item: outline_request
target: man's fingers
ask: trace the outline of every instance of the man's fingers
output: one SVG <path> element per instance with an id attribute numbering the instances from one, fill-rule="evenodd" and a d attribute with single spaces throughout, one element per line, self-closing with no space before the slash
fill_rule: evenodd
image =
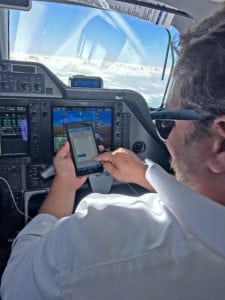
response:
<path id="1" fill-rule="evenodd" d="M 110 161 L 112 161 L 112 153 L 110 152 L 106 152 L 99 154 L 100 155 L 94 157 L 94 160 L 99 161 L 105 162 Z"/>
<path id="2" fill-rule="evenodd" d="M 57 154 L 61 157 L 66 157 L 70 152 L 70 146 L 68 140 L 62 147 L 62 149 L 61 147 Z"/>
<path id="3" fill-rule="evenodd" d="M 98 148 L 100 153 L 103 153 L 101 152 L 105 151 L 105 149 L 103 145 L 99 145 Z"/>
<path id="4" fill-rule="evenodd" d="M 114 165 L 113 165 L 108 161 L 104 162 L 103 161 L 103 166 L 106 171 L 111 175 L 113 176 L 115 172 L 116 168 Z"/>

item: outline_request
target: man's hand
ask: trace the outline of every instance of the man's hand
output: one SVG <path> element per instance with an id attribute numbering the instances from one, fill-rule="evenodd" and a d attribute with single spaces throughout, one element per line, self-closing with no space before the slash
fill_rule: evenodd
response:
<path id="1" fill-rule="evenodd" d="M 56 177 L 62 180 L 65 180 L 72 187 L 74 187 L 75 191 L 80 188 L 86 180 L 87 178 L 86 176 L 82 177 L 77 177 L 75 173 L 75 170 L 70 151 L 70 146 L 68 142 L 66 142 L 62 148 L 58 151 L 54 159 L 54 166 L 56 174 Z"/>
<path id="2" fill-rule="evenodd" d="M 70 147 L 67 141 L 62 148 L 58 151 L 54 159 L 54 166 L 56 174 L 53 181 L 51 188 L 48 194 L 39 211 L 39 213 L 45 213 L 50 214 L 58 218 L 61 218 L 70 215 L 73 211 L 75 196 L 76 192 L 82 184 L 86 181 L 87 177 L 78 178 L 75 173 L 74 165 L 70 153 Z"/>
<path id="3" fill-rule="evenodd" d="M 145 177 L 145 173 L 147 168 L 141 160 L 131 151 L 124 148 L 120 148 L 116 150 L 111 152 L 105 152 L 95 157 L 95 160 L 101 161 L 105 169 L 115 180 L 126 183 L 135 183 L 148 189 L 151 191 L 155 191 L 152 187 L 148 182 Z"/>

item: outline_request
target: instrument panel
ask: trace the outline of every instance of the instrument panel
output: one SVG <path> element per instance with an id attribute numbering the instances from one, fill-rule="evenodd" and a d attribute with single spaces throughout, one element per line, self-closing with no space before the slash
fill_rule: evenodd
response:
<path id="1" fill-rule="evenodd" d="M 122 146 L 131 149 L 142 159 L 149 158 L 161 164 L 165 169 L 169 169 L 167 148 L 159 141 L 152 124 L 149 109 L 145 101 L 141 95 L 131 90 L 118 90 L 98 88 L 81 88 L 65 86 L 46 66 L 37 63 L 14 61 L 0 61 L 0 200 L 0 237 L 12 237 L 36 213 L 50 186 L 52 178 L 44 178 L 40 175 L 46 167 L 52 164 L 52 160 L 56 152 L 66 141 L 65 124 L 76 121 L 87 121 L 91 122 L 95 130 L 98 144 L 102 144 L 108 152 Z M 80 198 L 86 193 L 93 191 L 106 193 L 118 189 L 118 184 L 107 174 L 89 176 L 89 183 L 84 186 L 78 194 Z M 127 188 L 123 187 L 123 191 L 125 194 Z M 104 185 L 105 190 L 101 190 Z"/>

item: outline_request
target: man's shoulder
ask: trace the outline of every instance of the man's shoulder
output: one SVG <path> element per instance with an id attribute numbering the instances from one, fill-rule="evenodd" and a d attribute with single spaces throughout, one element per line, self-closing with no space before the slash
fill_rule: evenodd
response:
<path id="1" fill-rule="evenodd" d="M 130 197 L 116 194 L 112 195 L 92 194 L 84 198 L 73 215 L 62 220 L 56 225 L 58 234 L 57 240 L 64 245 L 60 250 L 61 264 L 63 270 L 67 272 L 74 272 L 77 270 L 82 270 L 116 262 L 129 260 L 134 257 L 143 257 L 161 249 L 171 248 L 176 244 L 186 240 L 185 235 L 174 217 L 163 203 L 157 194 L 146 194 L 139 197 Z M 74 257 L 80 259 L 73 259 Z"/>
<path id="2" fill-rule="evenodd" d="M 107 194 L 92 193 L 83 199 L 78 206 L 76 211 L 75 216 L 79 218 L 86 217 L 86 221 L 94 219 L 95 223 L 97 218 L 97 220 L 106 218 L 114 220 L 115 219 L 119 222 L 120 220 L 124 222 L 125 220 L 129 221 L 130 218 L 135 216 L 135 220 L 140 219 L 139 222 L 149 222 L 153 216 L 155 219 L 155 212 L 156 208 L 164 213 L 166 209 L 162 204 L 161 200 L 158 194 L 152 193 L 147 193 L 140 196 L 128 196 L 120 194 Z M 147 219 L 143 219 L 144 215 L 146 215 Z"/>
<path id="3" fill-rule="evenodd" d="M 146 193 L 139 196 L 137 195 L 133 196 L 129 196 L 121 194 L 111 194 L 91 193 L 82 200 L 78 206 L 78 210 L 82 209 L 86 206 L 93 205 L 97 207 L 114 206 L 121 206 L 128 207 L 128 208 L 135 203 L 139 202 L 144 204 L 145 203 L 151 206 L 152 201 L 159 201 L 160 199 L 158 194 L 156 193 Z"/>

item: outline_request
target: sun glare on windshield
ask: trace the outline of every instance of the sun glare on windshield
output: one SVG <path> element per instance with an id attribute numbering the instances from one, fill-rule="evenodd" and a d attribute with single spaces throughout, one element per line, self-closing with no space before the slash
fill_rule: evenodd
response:
<path id="1" fill-rule="evenodd" d="M 34 2 L 30 12 L 10 11 L 10 59 L 27 60 L 43 63 L 62 81 L 67 84 L 70 77 L 76 75 L 97 76 L 102 78 L 104 88 L 123 89 L 131 89 L 141 94 L 146 100 L 149 106 L 157 107 L 161 104 L 171 67 L 171 57 L 168 61 L 165 79 L 161 81 L 168 40 L 168 35 L 165 29 L 142 20 L 122 14 L 85 7 L 65 4 L 41 2 Z"/>

